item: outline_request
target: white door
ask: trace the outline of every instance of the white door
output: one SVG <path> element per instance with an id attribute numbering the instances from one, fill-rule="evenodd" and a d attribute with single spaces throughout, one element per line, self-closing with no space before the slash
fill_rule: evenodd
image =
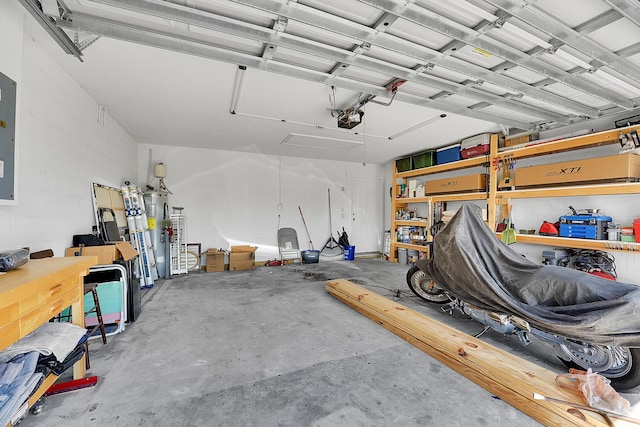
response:
<path id="1" fill-rule="evenodd" d="M 383 198 L 383 183 L 382 178 L 372 178 L 352 177 L 352 181 L 351 234 L 349 237 L 350 244 L 356 246 L 356 252 L 382 252 L 382 247 L 383 233 L 382 229 L 383 225 L 384 203 Z"/>

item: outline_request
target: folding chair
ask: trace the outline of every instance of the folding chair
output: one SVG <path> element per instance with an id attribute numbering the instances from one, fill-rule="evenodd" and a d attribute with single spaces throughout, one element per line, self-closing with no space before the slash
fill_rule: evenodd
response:
<path id="1" fill-rule="evenodd" d="M 298 241 L 297 234 L 296 230 L 292 228 L 280 228 L 278 231 L 278 243 L 279 247 L 280 259 L 283 264 L 288 260 L 292 260 L 301 259 L 301 254 Z"/>

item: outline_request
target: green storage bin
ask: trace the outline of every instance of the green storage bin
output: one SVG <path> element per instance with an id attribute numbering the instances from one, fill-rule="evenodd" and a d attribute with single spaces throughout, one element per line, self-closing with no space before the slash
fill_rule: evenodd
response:
<path id="1" fill-rule="evenodd" d="M 429 150 L 419 153 L 417 153 L 411 156 L 412 157 L 413 169 L 418 169 L 427 167 L 435 165 L 435 150 Z"/>
<path id="2" fill-rule="evenodd" d="M 397 172 L 404 172 L 408 171 L 412 169 L 412 157 L 407 157 L 405 158 L 397 159 L 396 162 L 396 168 Z"/>

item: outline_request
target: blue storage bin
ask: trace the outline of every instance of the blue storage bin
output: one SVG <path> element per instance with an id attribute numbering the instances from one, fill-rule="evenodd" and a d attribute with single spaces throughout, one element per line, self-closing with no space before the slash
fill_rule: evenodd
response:
<path id="1" fill-rule="evenodd" d="M 344 256 L 345 260 L 354 260 L 355 254 L 355 246 L 345 246 L 344 249 Z"/>
<path id="2" fill-rule="evenodd" d="M 461 144 L 455 144 L 453 145 L 447 146 L 436 150 L 436 160 L 437 164 L 442 164 L 456 161 L 461 160 Z"/>

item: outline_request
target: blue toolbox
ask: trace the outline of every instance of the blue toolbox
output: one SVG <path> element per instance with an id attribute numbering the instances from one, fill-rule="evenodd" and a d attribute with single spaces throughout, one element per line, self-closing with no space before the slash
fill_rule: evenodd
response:
<path id="1" fill-rule="evenodd" d="M 612 218 L 604 215 L 588 214 L 583 215 L 566 215 L 560 217 L 560 225 L 559 236 L 564 237 L 579 238 L 601 240 L 606 240 L 607 224 L 612 221 Z"/>

